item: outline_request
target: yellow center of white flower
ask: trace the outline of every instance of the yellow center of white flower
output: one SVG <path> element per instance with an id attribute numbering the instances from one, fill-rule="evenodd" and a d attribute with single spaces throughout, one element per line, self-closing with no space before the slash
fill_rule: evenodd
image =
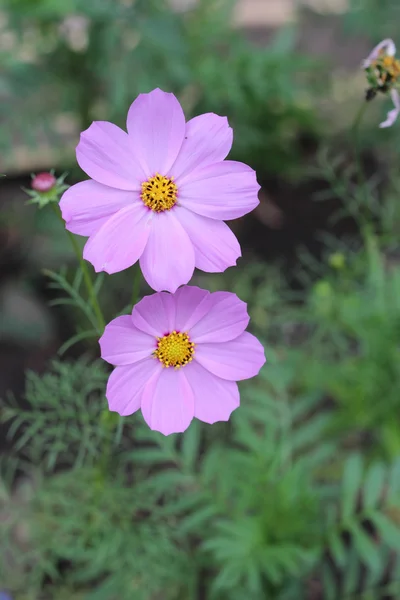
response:
<path id="1" fill-rule="evenodd" d="M 170 210 L 177 202 L 177 195 L 178 189 L 176 185 L 173 181 L 173 177 L 169 178 L 156 173 L 156 175 L 150 178 L 142 184 L 142 191 L 140 196 L 143 202 L 147 207 L 156 212 L 162 212 L 166 210 Z"/>
<path id="2" fill-rule="evenodd" d="M 377 60 L 372 64 L 376 67 L 379 67 L 381 71 L 380 77 L 384 83 L 388 78 L 392 81 L 399 79 L 400 73 L 400 60 L 396 59 L 395 56 L 390 56 L 386 54 L 384 50 L 382 50 Z"/>
<path id="3" fill-rule="evenodd" d="M 191 342 L 188 334 L 174 331 L 160 338 L 157 338 L 157 348 L 153 354 L 161 362 L 163 366 L 168 368 L 171 366 L 177 369 L 190 363 L 193 359 L 195 343 Z"/>

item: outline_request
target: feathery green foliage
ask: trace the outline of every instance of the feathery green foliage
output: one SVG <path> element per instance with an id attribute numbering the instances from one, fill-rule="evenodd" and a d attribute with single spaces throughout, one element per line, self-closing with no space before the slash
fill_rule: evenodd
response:
<path id="1" fill-rule="evenodd" d="M 60 588 L 93 600 L 140 598 L 195 598 L 200 580 L 208 598 L 226 599 L 262 598 L 284 599 L 307 598 L 308 583 L 317 576 L 327 598 L 354 598 L 370 589 L 376 599 L 387 582 L 388 557 L 400 550 L 400 465 L 398 457 L 391 463 L 373 462 L 366 467 L 358 454 L 346 459 L 340 437 L 329 433 L 336 412 L 324 405 L 322 394 L 305 390 L 297 350 L 286 350 L 285 362 L 269 352 L 271 363 L 256 381 L 242 386 L 242 408 L 233 417 L 231 426 L 222 423 L 209 428 L 195 422 L 185 435 L 163 437 L 147 429 L 139 416 L 124 421 L 106 410 L 103 393 L 106 374 L 100 362 L 54 363 L 52 372 L 42 377 L 30 374 L 26 394 L 27 410 L 3 408 L 2 419 L 10 422 L 9 435 L 15 439 L 14 449 L 24 461 L 18 467 L 31 475 L 34 491 L 28 504 L 8 507 L 8 518 L 2 521 L 2 539 L 7 538 L 11 556 L 23 573 L 12 589 L 45 590 L 46 598 L 58 598 Z M 12 524 L 23 522 L 29 534 L 28 550 L 21 557 Z M 397 569 L 394 562 L 389 575 L 389 585 L 395 586 Z"/>
<path id="2" fill-rule="evenodd" d="M 338 600 L 397 600 L 400 594 L 400 464 L 399 411 L 400 271 L 395 251 L 399 233 L 398 182 L 383 194 L 372 176 L 361 187 L 353 160 L 321 152 L 316 174 L 328 183 L 319 199 L 340 198 L 344 209 L 333 216 L 336 222 L 349 214 L 360 223 L 361 240 L 325 240 L 326 262 L 304 262 L 301 292 L 286 289 L 282 272 L 255 262 L 206 280 L 205 287 L 232 290 L 248 303 L 253 331 L 265 342 L 268 364 L 256 380 L 241 384 L 241 406 L 229 422 L 207 426 L 195 421 L 184 435 L 164 437 L 147 429 L 139 412 L 128 419 L 109 412 L 105 396 L 107 367 L 90 356 L 73 361 L 53 361 L 45 375 L 27 374 L 25 399 L 1 398 L 0 419 L 7 432 L 8 450 L 0 465 L 0 588 L 8 588 L 18 600 Z M 330 75 L 297 51 L 297 28 L 284 28 L 265 50 L 256 50 L 230 28 L 231 1 L 202 0 L 186 16 L 171 12 L 165 0 L 64 0 L 4 0 L 2 7 L 15 45 L 0 50 L 1 128 L 0 145 L 10 148 L 16 138 L 34 147 L 42 137 L 64 147 L 59 125 L 66 116 L 73 137 L 94 119 L 108 119 L 123 126 L 127 108 L 137 94 L 157 86 L 177 92 L 188 116 L 209 111 L 227 115 L 236 132 L 232 158 L 250 163 L 263 177 L 298 175 L 302 165 L 302 138 L 316 142 L 322 128 L 314 109 Z M 52 304 L 72 311 L 78 332 L 59 349 L 65 355 L 76 342 L 97 340 L 100 326 L 80 271 L 45 271 L 56 297 Z M 115 315 L 130 294 L 130 273 L 103 292 Z M 350 16 L 372 17 L 383 3 L 369 0 L 362 7 L 354 0 Z M 386 1 L 387 14 L 394 14 L 396 7 Z M 103 279 L 100 275 L 94 284 L 97 295 Z M 375 15 L 367 27 L 376 27 Z"/>

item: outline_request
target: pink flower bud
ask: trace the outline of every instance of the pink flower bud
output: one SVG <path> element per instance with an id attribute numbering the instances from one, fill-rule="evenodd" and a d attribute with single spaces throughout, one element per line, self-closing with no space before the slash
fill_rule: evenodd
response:
<path id="1" fill-rule="evenodd" d="M 57 180 L 52 174 L 47 172 L 43 172 L 36 175 L 33 179 L 31 185 L 32 189 L 38 192 L 47 192 L 51 190 L 55 185 Z"/>

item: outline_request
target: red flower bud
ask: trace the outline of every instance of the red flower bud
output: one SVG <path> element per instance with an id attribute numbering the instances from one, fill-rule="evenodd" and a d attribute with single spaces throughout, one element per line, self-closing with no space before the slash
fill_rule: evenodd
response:
<path id="1" fill-rule="evenodd" d="M 36 175 L 33 179 L 31 185 L 32 189 L 38 192 L 47 192 L 51 190 L 55 185 L 57 180 L 52 174 L 47 172 L 43 172 Z"/>

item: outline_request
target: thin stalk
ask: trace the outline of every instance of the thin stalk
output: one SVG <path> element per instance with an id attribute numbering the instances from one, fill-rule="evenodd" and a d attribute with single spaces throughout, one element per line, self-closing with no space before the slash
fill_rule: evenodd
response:
<path id="1" fill-rule="evenodd" d="M 140 289 L 141 277 L 141 270 L 139 264 L 137 263 L 134 268 L 133 283 L 131 302 L 133 306 L 138 302 L 139 298 Z"/>
<path id="2" fill-rule="evenodd" d="M 105 322 L 102 311 L 100 307 L 89 271 L 87 265 L 82 256 L 81 250 L 75 236 L 70 231 L 66 230 L 66 232 L 70 240 L 71 244 L 79 262 L 80 267 L 82 271 L 85 284 L 91 304 L 95 313 L 98 323 L 99 333 L 103 333 L 105 326 Z M 65 227 L 58 205 L 51 203 L 53 210 L 58 218 Z"/>
<path id="3" fill-rule="evenodd" d="M 355 158 L 358 178 L 358 182 L 362 190 L 364 199 L 367 203 L 368 196 L 365 176 L 362 164 L 360 142 L 360 127 L 365 113 L 368 106 L 368 102 L 364 101 L 357 113 L 352 126 L 351 130 L 354 141 Z"/>
<path id="4" fill-rule="evenodd" d="M 103 333 L 105 326 L 105 321 L 87 265 L 82 256 L 81 250 L 75 237 L 70 231 L 66 230 L 68 236 L 79 263 L 83 276 L 88 295 L 90 301 L 96 316 L 98 324 L 98 329 L 99 335 Z M 103 417 L 101 424 L 105 437 L 99 462 L 99 478 L 98 483 L 102 488 L 105 484 L 106 478 L 111 456 L 113 431 L 116 425 L 114 421 L 114 416 L 106 408 L 103 413 Z M 65 225 L 58 205 L 52 203 L 53 209 L 58 219 Z M 122 422 L 118 427 L 122 428 Z"/>
<path id="5" fill-rule="evenodd" d="M 361 232 L 365 240 L 365 242 L 371 233 L 371 226 L 368 222 L 368 219 L 363 214 L 363 210 L 361 209 L 368 207 L 369 202 L 368 195 L 367 183 L 362 163 L 360 143 L 360 127 L 365 113 L 368 106 L 368 102 L 364 100 L 357 113 L 352 126 L 351 131 L 354 142 L 355 159 L 357 171 L 358 183 L 361 189 L 363 201 L 363 206 L 358 211 L 358 215 L 360 222 Z"/>

